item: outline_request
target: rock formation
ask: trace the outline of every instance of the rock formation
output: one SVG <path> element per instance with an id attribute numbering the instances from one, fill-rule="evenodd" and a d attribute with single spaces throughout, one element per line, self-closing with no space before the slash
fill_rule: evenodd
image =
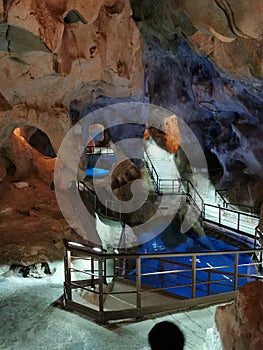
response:
<path id="1" fill-rule="evenodd" d="M 31 147 L 21 138 L 13 134 L 15 128 L 22 127 L 29 132 L 38 129 L 47 135 L 56 153 L 75 119 L 70 112 L 71 101 L 80 104 L 92 101 L 101 95 L 112 97 L 127 97 L 141 94 L 143 90 L 142 41 L 140 33 L 131 16 L 131 8 L 128 0 L 90 0 L 86 1 L 66 0 L 59 1 L 51 0 L 30 0 L 16 1 L 0 1 L 0 62 L 1 72 L 0 95 L 0 193 L 2 201 L 0 206 L 1 218 L 0 227 L 2 260 L 8 262 L 34 263 L 40 259 L 44 260 L 61 258 L 63 251 L 62 237 L 72 237 L 68 226 L 62 216 L 56 202 L 55 194 L 49 187 L 53 177 L 54 160 L 40 155 L 38 151 Z M 15 189 L 12 182 L 24 179 L 29 184 L 26 189 Z M 16 252 L 12 252 L 13 247 L 19 247 Z"/>
<path id="2" fill-rule="evenodd" d="M 217 307 L 215 316 L 216 324 L 220 334 L 223 350 L 261 350 L 263 347 L 262 311 L 263 284 L 260 280 L 255 282 L 250 282 L 244 285 L 240 290 L 238 294 L 237 300 L 230 304 Z"/>
<path id="3" fill-rule="evenodd" d="M 92 101 L 97 95 L 118 96 L 127 96 L 140 94 L 142 90 L 143 74 L 141 58 L 141 38 L 138 30 L 131 17 L 131 9 L 128 1 L 123 0 L 111 1 L 89 1 L 88 5 L 83 1 L 16 1 L 1 1 L 0 17 L 3 21 L 0 25 L 1 35 L 0 53 L 1 71 L 0 102 L 0 114 L 1 146 L 10 135 L 15 127 L 26 125 L 36 127 L 46 133 L 50 139 L 54 150 L 57 151 L 64 137 L 71 125 L 71 119 L 69 115 L 69 103 L 76 99 L 83 102 Z"/>
<path id="4" fill-rule="evenodd" d="M 216 175 L 215 181 L 218 187 L 228 190 L 230 201 L 246 204 L 253 204 L 259 208 L 263 199 L 262 190 L 262 143 L 261 139 L 262 129 L 263 85 L 262 76 L 262 25 L 260 18 L 262 11 L 262 5 L 260 1 L 253 2 L 253 8 L 248 15 L 249 1 L 245 0 L 238 3 L 234 1 L 177 1 L 173 0 L 157 1 L 142 1 L 132 0 L 132 5 L 136 22 L 141 31 L 144 41 L 143 55 L 145 70 L 145 92 L 152 103 L 166 107 L 187 123 L 195 133 L 205 152 L 211 175 Z"/>

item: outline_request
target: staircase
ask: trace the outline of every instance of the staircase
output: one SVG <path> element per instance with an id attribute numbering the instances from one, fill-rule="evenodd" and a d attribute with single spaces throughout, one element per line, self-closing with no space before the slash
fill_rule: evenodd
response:
<path id="1" fill-rule="evenodd" d="M 149 171 L 155 186 L 155 188 L 158 194 L 175 194 L 181 192 L 181 182 L 180 178 L 179 173 L 172 159 L 166 159 L 159 154 L 152 153 L 150 157 L 146 151 L 144 157 L 146 161 L 146 165 Z"/>

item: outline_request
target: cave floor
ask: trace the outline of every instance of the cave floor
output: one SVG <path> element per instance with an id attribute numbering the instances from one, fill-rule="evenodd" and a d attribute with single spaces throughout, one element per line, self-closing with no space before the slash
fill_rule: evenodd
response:
<path id="1" fill-rule="evenodd" d="M 26 278 L 14 276 L 0 277 L 0 309 L 0 349 L 25 350 L 49 350 L 59 349 L 63 350 L 102 349 L 121 349 L 132 350 L 141 349 L 145 350 L 150 349 L 147 342 L 147 334 L 154 324 L 162 320 L 171 320 L 178 324 L 184 332 L 186 339 L 185 350 L 203 350 L 222 349 L 211 344 L 212 338 L 206 342 L 207 334 L 211 334 L 214 321 L 215 306 L 193 311 L 165 315 L 161 317 L 153 316 L 139 322 L 125 321 L 103 325 L 96 323 L 84 316 L 66 311 L 59 305 L 58 301 L 61 297 L 63 292 L 63 264 L 61 260 L 51 264 L 51 268 L 56 266 L 57 270 L 54 275 L 42 279 Z M 1 265 L 0 274 L 7 270 L 8 266 Z"/>

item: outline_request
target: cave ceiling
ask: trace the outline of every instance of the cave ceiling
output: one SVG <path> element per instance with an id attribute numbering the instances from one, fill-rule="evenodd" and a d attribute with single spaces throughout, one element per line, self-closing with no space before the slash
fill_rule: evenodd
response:
<path id="1" fill-rule="evenodd" d="M 262 88 L 263 65 L 262 61 L 263 5 L 261 0 L 254 0 L 252 6 L 250 0 L 204 0 L 198 1 L 182 0 L 99 0 L 80 1 L 72 0 L 32 0 L 16 1 L 0 1 L 0 58 L 1 66 L 0 101 L 0 145 L 4 154 L 7 148 L 5 144 L 15 127 L 27 125 L 38 128 L 47 134 L 56 152 L 72 124 L 72 115 L 79 115 L 90 106 L 110 103 L 119 98 L 126 100 L 132 99 L 143 100 L 166 107 L 185 120 L 194 131 L 204 149 L 210 168 L 221 168 L 221 186 L 232 186 L 234 182 L 237 188 L 258 201 L 262 201 L 261 186 L 263 157 L 262 148 L 263 97 Z"/>

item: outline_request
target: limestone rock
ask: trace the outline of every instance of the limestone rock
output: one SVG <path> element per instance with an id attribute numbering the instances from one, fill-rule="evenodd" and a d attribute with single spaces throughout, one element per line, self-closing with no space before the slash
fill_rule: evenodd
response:
<path id="1" fill-rule="evenodd" d="M 263 326 L 262 328 L 263 317 L 261 301 L 263 297 L 263 283 L 259 281 L 251 282 L 244 285 L 240 290 L 236 301 L 227 305 L 217 307 L 215 318 L 224 350 L 261 350 L 263 347 Z"/>
<path id="2" fill-rule="evenodd" d="M 262 53 L 259 51 L 262 46 L 262 35 L 263 27 L 262 20 L 263 6 L 261 0 L 255 0 L 252 7 L 250 0 L 243 0 L 238 2 L 234 0 L 222 1 L 224 0 L 214 0 L 190 1 L 179 0 L 177 1 L 169 1 L 170 5 L 178 15 L 182 9 L 184 13 L 189 19 L 197 31 L 191 37 L 192 42 L 202 51 L 210 55 L 221 68 L 239 76 L 246 75 L 263 76 L 262 63 Z"/>
<path id="3" fill-rule="evenodd" d="M 140 33 L 131 17 L 131 8 L 128 0 L 102 1 L 84 1 L 64 0 L 59 2 L 51 0 L 18 1 L 11 1 L 1 2 L 2 22 L 0 26 L 0 51 L 1 73 L 0 98 L 0 122 L 1 144 L 9 137 L 15 127 L 22 126 L 30 126 L 38 128 L 47 134 L 56 153 L 71 125 L 71 121 L 68 111 L 69 103 L 76 98 L 83 102 L 94 99 L 97 95 L 116 96 L 128 96 L 140 94 L 143 89 L 143 69 L 141 57 L 142 43 Z M 72 20 L 72 16 L 66 17 L 70 14 L 79 14 L 81 21 Z"/>
<path id="4" fill-rule="evenodd" d="M 53 174 L 55 162 L 55 159 L 44 156 L 28 144 L 26 140 L 23 137 L 16 133 L 13 133 L 11 138 L 6 143 L 3 148 L 6 158 L 12 161 L 16 169 L 15 174 L 16 179 L 24 179 L 29 178 L 34 175 L 41 179 L 49 184 L 53 179 Z"/>

